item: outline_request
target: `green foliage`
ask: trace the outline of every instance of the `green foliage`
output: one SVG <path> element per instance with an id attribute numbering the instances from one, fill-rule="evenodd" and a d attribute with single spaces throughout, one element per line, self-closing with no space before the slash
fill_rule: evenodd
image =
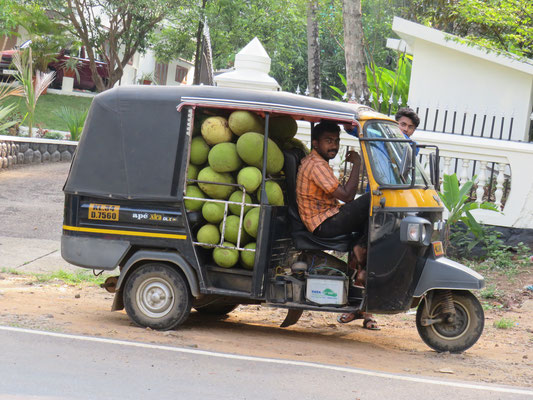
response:
<path id="1" fill-rule="evenodd" d="M 393 99 L 392 107 L 397 107 L 400 98 L 405 103 L 408 98 L 410 77 L 411 75 L 411 63 L 412 57 L 404 53 L 399 55 L 397 66 L 395 71 L 384 67 L 378 67 L 373 63 L 366 67 L 366 71 L 368 86 L 373 98 L 372 106 L 377 110 L 384 113 L 389 113 L 389 99 Z M 383 100 L 380 106 L 379 101 L 380 97 Z"/>
<path id="2" fill-rule="evenodd" d="M 66 107 L 62 107 L 57 110 L 54 113 L 63 120 L 66 124 L 70 133 L 70 140 L 75 141 L 79 141 L 88 112 L 88 110 L 83 110 Z"/>
<path id="3" fill-rule="evenodd" d="M 48 139 L 53 139 L 60 140 L 64 139 L 63 135 L 61 133 L 57 132 L 46 132 L 43 137 L 43 138 Z"/>
<path id="4" fill-rule="evenodd" d="M 480 0 L 461 0 L 452 5 L 452 11 L 469 29 L 464 39 L 455 39 L 465 43 L 486 48 L 498 52 L 509 52 L 524 58 L 533 58 L 533 3 L 529 0 L 494 0 L 490 1 Z"/>
<path id="5" fill-rule="evenodd" d="M 487 299 L 498 299 L 502 296 L 501 295 L 500 291 L 493 285 L 489 285 L 482 290 L 481 290 L 480 294 L 482 298 Z"/>
<path id="6" fill-rule="evenodd" d="M 533 58 L 533 3 L 529 0 L 460 0 L 456 1 L 438 0 L 407 0 L 400 6 L 398 15 L 409 20 L 458 36 L 450 39 L 470 45 L 477 46 L 497 52 L 510 52 L 522 58 Z"/>
<path id="7" fill-rule="evenodd" d="M 35 118 L 36 126 L 38 125 L 43 129 L 63 131 L 68 131 L 68 127 L 62 118 L 55 114 L 55 111 L 63 107 L 67 107 L 84 110 L 88 110 L 94 98 L 90 97 L 68 96 L 49 93 L 40 97 L 35 109 Z M 13 119 L 21 121 L 26 109 L 24 98 L 16 97 L 7 100 L 5 104 L 16 104 L 17 108 L 16 112 L 12 114 Z M 13 130 L 16 126 L 9 129 Z"/>
<path id="8" fill-rule="evenodd" d="M 472 210 L 480 208 L 498 212 L 499 211 L 496 205 L 488 202 L 478 203 L 469 199 L 469 194 L 476 178 L 475 176 L 460 187 L 456 174 L 443 176 L 443 190 L 439 195 L 449 213 L 446 225 L 446 232 L 445 245 L 449 245 L 449 237 L 450 227 L 460 221 L 466 225 L 469 231 L 478 239 L 482 237 L 483 231 L 482 227 L 476 220 L 471 213 Z M 475 243 L 471 246 L 474 247 Z"/>
<path id="9" fill-rule="evenodd" d="M 79 285 L 85 283 L 89 283 L 95 285 L 99 285 L 103 283 L 105 279 L 102 275 L 97 276 L 85 270 L 81 270 L 74 272 L 67 271 L 63 270 L 59 270 L 54 272 L 41 274 L 33 274 L 39 283 L 49 283 L 58 280 L 71 285 Z"/>
<path id="10" fill-rule="evenodd" d="M 35 111 L 38 99 L 44 90 L 50 85 L 54 78 L 55 72 L 43 73 L 37 70 L 34 77 L 33 70 L 32 48 L 31 47 L 21 51 L 14 53 L 13 62 L 17 70 L 15 77 L 20 84 L 22 88 L 26 106 L 26 114 L 23 120 L 27 120 L 27 124 L 29 129 L 29 135 L 31 138 L 34 123 Z"/>
<path id="11" fill-rule="evenodd" d="M 499 320 L 498 320 L 493 323 L 494 327 L 498 329 L 509 329 L 514 327 L 515 326 L 515 322 L 512 320 L 504 317 Z"/>

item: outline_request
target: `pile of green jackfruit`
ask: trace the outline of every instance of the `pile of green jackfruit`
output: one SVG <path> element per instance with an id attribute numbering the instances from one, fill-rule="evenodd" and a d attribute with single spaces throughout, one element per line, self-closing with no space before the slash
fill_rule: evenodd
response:
<path id="1" fill-rule="evenodd" d="M 190 158 L 187 174 L 189 180 L 204 181 L 187 185 L 186 196 L 205 199 L 216 199 L 242 203 L 243 195 L 245 204 L 259 204 L 261 191 L 265 121 L 260 115 L 249 111 L 237 110 L 226 116 L 216 115 L 201 115 L 195 119 L 195 127 L 191 141 Z M 229 204 L 227 217 L 224 224 L 225 203 L 187 199 L 185 205 L 188 211 L 201 211 L 206 223 L 197 231 L 196 238 L 197 242 L 225 246 L 214 248 L 212 256 L 215 263 L 221 267 L 230 268 L 238 264 L 247 269 L 253 269 L 255 261 L 255 252 L 231 249 L 237 245 L 238 233 L 241 227 L 240 248 L 255 250 L 259 226 L 260 207 Z M 272 116 L 269 121 L 269 134 L 266 166 L 267 180 L 264 185 L 269 205 L 280 206 L 284 205 L 284 194 L 280 183 L 284 159 L 281 149 L 295 147 L 306 148 L 301 142 L 294 138 L 297 130 L 296 120 L 289 116 Z M 244 193 L 238 186 L 220 185 L 215 183 L 238 184 L 245 188 Z M 242 227 L 240 225 L 240 213 L 244 212 Z M 222 232 L 224 233 L 224 242 L 220 244 Z"/>

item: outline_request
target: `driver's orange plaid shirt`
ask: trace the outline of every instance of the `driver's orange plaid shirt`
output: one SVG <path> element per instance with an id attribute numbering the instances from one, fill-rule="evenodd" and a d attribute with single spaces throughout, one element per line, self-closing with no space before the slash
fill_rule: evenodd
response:
<path id="1" fill-rule="evenodd" d="M 328 162 L 321 157 L 314 149 L 312 152 L 302 160 L 298 172 L 296 183 L 296 197 L 300 216 L 307 229 L 312 232 L 325 220 L 338 213 L 340 206 L 339 201 L 331 194 L 339 187 L 339 182 Z"/>

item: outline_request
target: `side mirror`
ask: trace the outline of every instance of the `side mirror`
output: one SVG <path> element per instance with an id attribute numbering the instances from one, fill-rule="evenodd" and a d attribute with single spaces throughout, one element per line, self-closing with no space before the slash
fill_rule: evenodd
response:
<path id="1" fill-rule="evenodd" d="M 408 145 L 404 147 L 402 157 L 400 168 L 400 174 L 404 181 L 407 181 L 408 175 L 411 169 L 412 165 L 412 151 L 411 147 Z"/>
<path id="2" fill-rule="evenodd" d="M 435 153 L 430 153 L 429 156 L 430 176 L 431 182 L 436 190 L 439 191 L 440 189 L 440 157 Z"/>

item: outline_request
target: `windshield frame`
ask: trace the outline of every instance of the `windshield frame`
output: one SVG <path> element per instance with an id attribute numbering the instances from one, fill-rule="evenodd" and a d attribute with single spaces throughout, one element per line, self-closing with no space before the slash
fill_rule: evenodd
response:
<path id="1" fill-rule="evenodd" d="M 398 126 L 396 122 L 388 120 L 376 119 L 368 119 L 364 124 L 360 141 L 365 143 L 365 148 L 368 159 L 368 167 L 372 172 L 373 179 L 378 185 L 378 189 L 404 189 L 422 188 L 424 189 L 433 188 L 431 181 L 417 160 L 416 150 L 417 146 L 416 142 L 409 138 L 371 138 L 367 137 L 367 133 L 368 127 L 377 122 L 378 123 L 388 125 Z M 380 181 L 375 173 L 375 163 L 371 149 L 366 144 L 366 142 L 394 142 L 405 143 L 409 145 L 412 153 L 410 169 L 412 172 L 410 181 L 402 184 L 393 184 L 380 182 Z M 416 183 L 416 177 L 419 174 L 425 184 Z"/>

